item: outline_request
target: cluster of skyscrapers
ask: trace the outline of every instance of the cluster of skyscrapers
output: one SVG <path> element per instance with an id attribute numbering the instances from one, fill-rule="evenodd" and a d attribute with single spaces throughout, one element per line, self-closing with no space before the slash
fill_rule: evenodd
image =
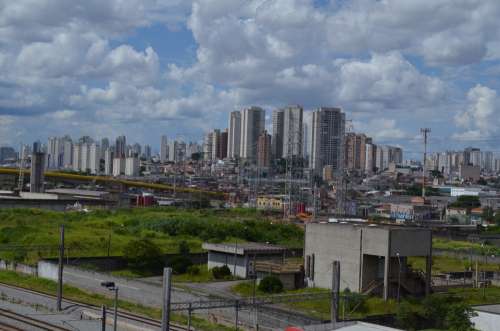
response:
<path id="1" fill-rule="evenodd" d="M 335 174 L 345 170 L 371 173 L 375 171 L 387 168 L 389 163 L 402 163 L 402 148 L 384 145 L 378 146 L 372 143 L 372 139 L 362 134 L 346 133 L 346 124 L 345 113 L 339 108 L 321 107 L 310 113 L 305 113 L 302 107 L 298 105 L 293 105 L 274 110 L 272 114 L 272 133 L 267 133 L 265 119 L 265 111 L 259 107 L 251 107 L 238 111 L 231 112 L 229 117 L 228 128 L 224 130 L 216 129 L 208 133 L 205 137 L 203 147 L 204 160 L 242 159 L 248 164 L 260 167 L 271 167 L 276 160 L 283 159 L 290 161 L 301 160 L 318 175 L 322 175 L 326 171 Z"/>
<path id="2" fill-rule="evenodd" d="M 479 148 L 469 147 L 461 151 L 449 151 L 432 153 L 427 158 L 426 163 L 427 169 L 430 169 L 439 171 L 446 177 L 447 177 L 459 171 L 460 166 L 471 166 L 479 168 L 482 172 L 489 173 L 498 173 L 500 170 L 500 159 L 495 158 L 493 151 L 481 151 Z"/>

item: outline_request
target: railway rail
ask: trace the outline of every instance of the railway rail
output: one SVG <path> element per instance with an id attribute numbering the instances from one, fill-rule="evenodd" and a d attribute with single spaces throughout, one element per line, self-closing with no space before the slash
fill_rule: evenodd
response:
<path id="1" fill-rule="evenodd" d="M 29 316 L 23 315 L 4 309 L 0 309 L 0 319 L 3 321 L 0 325 L 0 329 L 4 328 L 8 330 L 31 330 L 54 331 L 70 331 L 72 330 L 62 327 L 58 326 L 54 324 L 39 320 Z M 16 326 L 19 325 L 25 326 L 29 329 L 23 329 Z M 8 321 L 14 321 L 15 325 L 7 324 Z"/>
<path id="2" fill-rule="evenodd" d="M 161 328 L 161 321 L 141 315 L 122 310 L 118 310 L 118 318 L 140 323 L 145 325 L 150 326 L 157 328 Z M 99 314 L 101 313 L 101 307 L 99 306 L 90 304 L 75 300 L 65 299 L 63 297 L 63 303 L 70 305 L 65 308 L 66 309 L 75 307 L 79 307 L 91 310 Z M 19 291 L 52 299 L 56 300 L 56 296 L 51 294 L 22 287 L 20 287 L 0 282 L 1 286 Z M 173 331 L 188 331 L 187 327 L 171 323 L 169 328 Z M 108 316 L 113 316 L 113 312 L 108 310 Z M 2 327 L 0 324 L 0 331 L 2 331 Z M 61 331 L 68 329 L 60 329 Z M 0 317 L 1 315 L 1 309 L 0 311 Z"/>

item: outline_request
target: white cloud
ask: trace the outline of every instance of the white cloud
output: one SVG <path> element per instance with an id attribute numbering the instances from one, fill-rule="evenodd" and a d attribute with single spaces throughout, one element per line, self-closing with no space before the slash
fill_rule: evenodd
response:
<path id="1" fill-rule="evenodd" d="M 455 117 L 456 124 L 466 129 L 466 131 L 455 135 L 456 137 L 466 139 L 488 136 L 494 133 L 500 124 L 500 119 L 498 115 L 498 110 L 500 105 L 500 101 L 496 91 L 488 87 L 479 84 L 470 89 L 467 95 L 468 107 L 462 112 L 458 113 Z"/>

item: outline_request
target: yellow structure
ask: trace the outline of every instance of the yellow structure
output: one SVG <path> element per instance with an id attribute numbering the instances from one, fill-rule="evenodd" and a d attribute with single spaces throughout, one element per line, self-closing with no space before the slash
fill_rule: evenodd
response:
<path id="1" fill-rule="evenodd" d="M 257 209 L 265 210 L 269 210 L 282 211 L 286 204 L 284 195 L 264 195 L 266 196 L 261 196 L 257 197 Z"/>

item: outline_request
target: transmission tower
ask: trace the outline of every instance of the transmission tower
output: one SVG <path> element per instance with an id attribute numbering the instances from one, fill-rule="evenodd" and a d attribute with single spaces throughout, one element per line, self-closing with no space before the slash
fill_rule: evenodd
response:
<path id="1" fill-rule="evenodd" d="M 426 199 L 425 198 L 425 193 L 426 173 L 426 168 L 427 148 L 427 139 L 428 135 L 431 131 L 431 129 L 429 128 L 421 128 L 420 131 L 422 133 L 424 140 L 424 144 L 423 163 L 423 167 L 422 186 L 422 198 Z"/>

